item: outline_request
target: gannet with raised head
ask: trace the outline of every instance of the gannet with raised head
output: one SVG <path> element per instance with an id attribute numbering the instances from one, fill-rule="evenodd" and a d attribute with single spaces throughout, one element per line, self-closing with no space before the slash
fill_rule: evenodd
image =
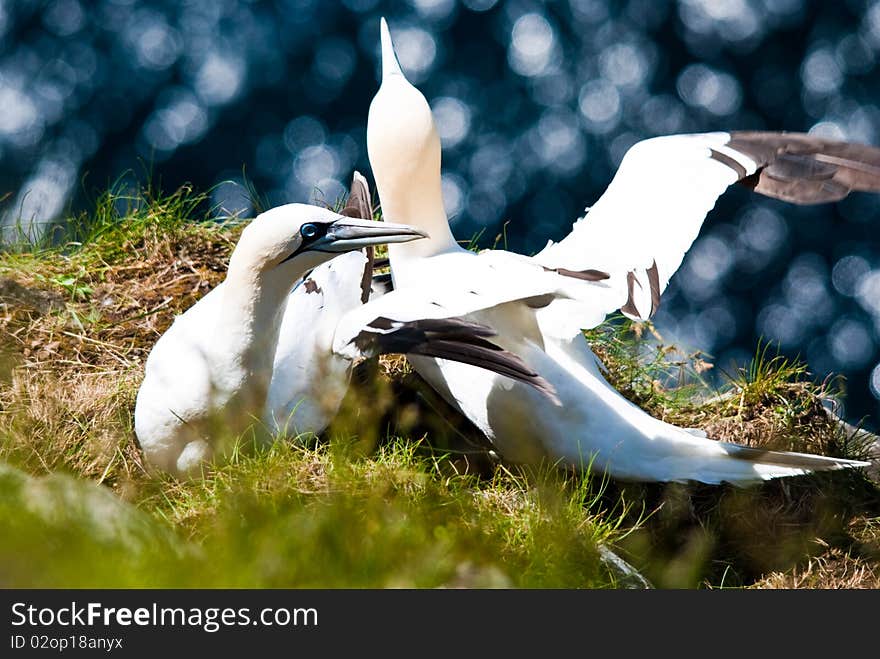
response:
<path id="1" fill-rule="evenodd" d="M 225 280 L 173 322 L 149 354 L 135 409 L 135 432 L 149 465 L 179 476 L 197 475 L 206 462 L 226 457 L 232 442 L 251 427 L 259 438 L 322 431 L 334 417 L 346 391 L 353 361 L 386 352 L 434 355 L 490 368 L 553 394 L 542 379 L 519 359 L 486 340 L 495 333 L 484 325 L 440 315 L 418 313 L 432 305 L 403 293 L 387 295 L 381 313 L 369 313 L 370 256 L 361 249 L 380 243 L 401 243 L 423 238 L 426 234 L 411 227 L 362 219 L 372 217 L 366 180 L 356 173 L 349 204 L 341 215 L 311 205 L 293 204 L 277 207 L 258 216 L 245 228 L 231 256 Z M 356 318 L 347 317 L 355 310 L 363 313 Z"/>
<path id="2" fill-rule="evenodd" d="M 656 310 L 662 291 L 696 237 L 708 211 L 727 187 L 741 180 L 760 193 L 798 203 L 815 203 L 840 199 L 851 190 L 880 191 L 880 149 L 824 140 L 807 135 L 772 133 L 716 133 L 661 137 L 640 142 L 629 150 L 609 188 L 562 242 L 549 245 L 533 258 L 497 249 L 475 254 L 458 247 L 449 228 L 441 196 L 441 148 L 427 101 L 401 72 L 384 18 L 381 22 L 382 83 L 370 107 L 367 136 L 369 157 L 386 220 L 409 223 L 430 233 L 429 240 L 388 246 L 394 289 L 418 291 L 443 304 L 437 310 L 491 325 L 498 333 L 496 342 L 534 367 L 554 388 L 561 406 L 516 383 L 502 382 L 494 375 L 442 360 L 413 357 L 413 366 L 440 394 L 472 420 L 507 460 L 520 463 L 548 462 L 595 469 L 624 480 L 729 482 L 741 484 L 813 471 L 865 466 L 860 462 L 786 452 L 766 451 L 712 440 L 653 418 L 614 390 L 602 376 L 602 367 L 582 334 L 619 309 L 632 318 L 647 318 Z"/>

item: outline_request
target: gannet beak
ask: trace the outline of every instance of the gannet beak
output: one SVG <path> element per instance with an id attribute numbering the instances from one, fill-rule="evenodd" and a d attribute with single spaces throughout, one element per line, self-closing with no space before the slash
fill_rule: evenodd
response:
<path id="1" fill-rule="evenodd" d="M 380 21 L 381 46 L 382 56 L 382 78 L 383 82 L 392 76 L 397 75 L 404 76 L 395 53 L 393 44 L 388 26 L 384 16 Z"/>
<path id="2" fill-rule="evenodd" d="M 316 249 L 327 252 L 344 252 L 359 249 L 365 246 L 393 243 L 403 243 L 429 236 L 424 232 L 406 225 L 395 224 L 347 217 L 342 217 L 330 225 L 324 238 L 312 245 L 309 249 Z"/>

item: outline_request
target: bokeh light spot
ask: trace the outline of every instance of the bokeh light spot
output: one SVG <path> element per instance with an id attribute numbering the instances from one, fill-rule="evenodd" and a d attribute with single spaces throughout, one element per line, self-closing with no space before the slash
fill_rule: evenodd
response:
<path id="1" fill-rule="evenodd" d="M 536 76 L 546 72 L 550 67 L 556 45 L 556 37 L 554 29 L 544 15 L 537 13 L 527 13 L 517 19 L 512 29 L 510 45 L 508 51 L 508 62 L 513 70 L 523 76 Z"/>

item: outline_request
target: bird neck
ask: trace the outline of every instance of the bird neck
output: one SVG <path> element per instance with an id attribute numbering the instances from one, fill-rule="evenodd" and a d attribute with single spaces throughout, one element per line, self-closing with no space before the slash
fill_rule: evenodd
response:
<path id="1" fill-rule="evenodd" d="M 391 262 L 427 257 L 460 249 L 451 231 L 443 203 L 440 182 L 439 169 L 434 176 L 413 177 L 406 180 L 396 181 L 389 185 L 377 185 L 382 206 L 383 219 L 390 222 L 407 224 L 423 230 L 428 234 L 427 238 L 409 242 L 388 245 L 388 252 Z"/>
<path id="2" fill-rule="evenodd" d="M 261 272 L 256 268 L 232 259 L 226 279 L 214 342 L 215 360 L 219 367 L 215 378 L 217 387 L 225 398 L 227 406 L 239 406 L 243 412 L 258 416 L 262 413 L 272 375 L 280 328 L 292 283 L 289 272 L 284 276 L 278 271 Z"/>

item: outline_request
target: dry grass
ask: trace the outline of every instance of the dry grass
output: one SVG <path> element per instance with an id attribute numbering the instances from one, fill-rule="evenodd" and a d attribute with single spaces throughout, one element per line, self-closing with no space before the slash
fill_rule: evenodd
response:
<path id="1" fill-rule="evenodd" d="M 461 435 L 447 423 L 438 431 L 424 419 L 420 394 L 405 383 L 414 377 L 403 358 L 387 357 L 360 381 L 380 380 L 386 386 L 362 388 L 356 384 L 326 443 L 278 444 L 266 452 L 238 456 L 233 464 L 211 470 L 202 481 L 182 483 L 147 473 L 132 431 L 132 412 L 145 361 L 153 344 L 174 319 L 222 279 L 238 228 L 200 222 L 186 193 L 145 199 L 102 221 L 79 240 L 0 254 L 0 461 L 47 480 L 24 481 L 22 472 L 0 472 L 0 560 L 11 569 L 0 569 L 0 584 L 34 585 L 457 586 L 609 585 L 613 578 L 598 557 L 595 543 L 607 539 L 612 528 L 591 512 L 582 489 L 586 481 L 557 481 L 554 497 L 544 496 L 514 514 L 495 502 L 525 496 L 526 483 L 518 476 L 501 471 L 482 483 L 469 474 L 468 457 L 447 458 L 435 452 Z M 95 515 L 72 513 L 68 519 L 25 515 L 18 497 L 30 491 L 62 492 L 61 501 L 80 496 L 83 480 L 98 483 L 146 513 L 130 523 L 144 532 L 135 546 L 90 537 Z M 135 508 L 129 506 L 114 511 L 124 529 Z M 115 560 L 112 570 L 101 562 L 103 553 Z M 179 558 L 167 560 L 169 541 Z M 76 478 L 56 481 L 58 471 Z M 431 435 L 432 447 L 419 439 Z"/>
<path id="2" fill-rule="evenodd" d="M 404 358 L 395 355 L 361 367 L 344 413 L 327 435 L 348 448 L 342 459 L 324 444 L 301 449 L 290 446 L 219 470 L 198 486 L 154 478 L 146 473 L 132 430 L 134 400 L 149 350 L 171 321 L 220 281 L 239 229 L 201 221 L 189 193 L 139 201 L 113 215 L 107 204 L 89 234 L 42 249 L 0 254 L 0 460 L 37 475 L 62 472 L 102 484 L 195 543 L 240 543 L 235 527 L 246 501 L 256 534 L 269 544 L 275 519 L 261 506 L 283 511 L 295 532 L 325 534 L 340 520 L 368 536 L 384 518 L 405 526 L 416 516 L 448 530 L 449 542 L 405 533 L 402 525 L 384 551 L 403 551 L 427 573 L 402 575 L 400 584 L 571 585 L 601 582 L 594 569 L 580 562 L 595 559 L 594 541 L 615 535 L 626 556 L 660 586 L 751 585 L 758 587 L 878 587 L 880 497 L 876 485 L 857 474 L 792 479 L 745 491 L 697 486 L 602 486 L 580 479 L 526 486 L 488 454 L 486 440 L 418 380 Z M 700 375 L 712 366 L 700 354 L 680 356 L 670 347 L 644 347 L 630 325 L 612 323 L 590 334 L 593 345 L 609 367 L 609 378 L 625 395 L 659 418 L 684 426 L 704 428 L 713 438 L 768 447 L 854 457 L 861 448 L 824 414 L 821 403 L 829 387 L 813 383 L 803 366 L 760 352 L 752 369 L 736 375 L 722 392 L 705 385 Z M 501 565 L 469 555 L 466 548 L 490 547 L 520 567 L 526 577 L 512 580 Z M 435 541 L 448 546 L 459 562 L 430 559 Z M 291 530 L 290 546 L 320 551 L 317 538 L 295 540 Z M 395 567 L 377 559 L 374 585 Z M 339 566 L 358 562 L 343 545 Z M 298 570 L 297 583 L 320 584 Z M 254 576 L 250 584 L 288 583 Z M 493 541 L 472 539 L 474 534 L 501 534 Z M 460 529 L 437 511 L 459 516 Z M 547 561 L 534 558 L 556 542 Z M 409 438 L 388 448 L 388 436 Z M 318 512 L 329 508 L 336 511 L 324 520 Z M 636 528 L 623 539 L 621 525 Z M 361 413 L 366 395 L 371 413 Z M 345 540 L 326 537 L 333 546 Z M 427 557 L 415 558 L 422 545 Z"/>
<path id="3" fill-rule="evenodd" d="M 769 589 L 873 589 L 880 588 L 880 568 L 876 563 L 860 557 L 853 557 L 850 553 L 834 548 L 828 548 L 819 556 L 809 559 L 805 565 L 796 567 L 785 573 L 773 572 L 751 586 L 752 588 Z"/>
<path id="4" fill-rule="evenodd" d="M 694 485 L 614 485 L 610 490 L 611 497 L 623 497 L 639 509 L 653 511 L 648 520 L 622 543 L 626 556 L 642 568 L 657 586 L 739 586 L 765 583 L 764 574 L 790 576 L 821 560 L 833 565 L 841 555 L 872 568 L 856 572 L 870 585 L 880 554 L 862 540 L 862 528 L 880 513 L 880 493 L 877 483 L 861 472 L 837 472 L 773 481 L 748 489 Z M 703 354 L 683 354 L 673 346 L 665 345 L 650 325 L 636 329 L 627 322 L 610 323 L 588 334 L 594 347 L 609 368 L 608 378 L 623 394 L 660 419 L 685 427 L 700 428 L 711 438 L 778 450 L 788 450 L 865 460 L 874 437 L 845 427 L 827 414 L 822 402 L 834 393 L 831 382 L 814 382 L 804 364 L 786 359 L 761 345 L 751 366 L 727 377 L 723 387 L 713 387 L 703 377 L 711 367 Z M 652 342 L 634 340 L 647 331 L 654 334 Z"/>
<path id="5" fill-rule="evenodd" d="M 125 259 L 118 254 L 110 261 L 98 250 L 7 255 L 0 263 L 0 331 L 8 375 L 0 391 L 0 448 L 0 457 L 36 472 L 63 470 L 117 487 L 144 475 L 132 434 L 131 411 L 145 360 L 154 342 L 177 315 L 190 306 L 222 278 L 235 237 L 215 227 L 196 225 L 167 233 L 155 231 L 124 244 Z M 9 438 L 30 437 L 27 445 Z"/>

